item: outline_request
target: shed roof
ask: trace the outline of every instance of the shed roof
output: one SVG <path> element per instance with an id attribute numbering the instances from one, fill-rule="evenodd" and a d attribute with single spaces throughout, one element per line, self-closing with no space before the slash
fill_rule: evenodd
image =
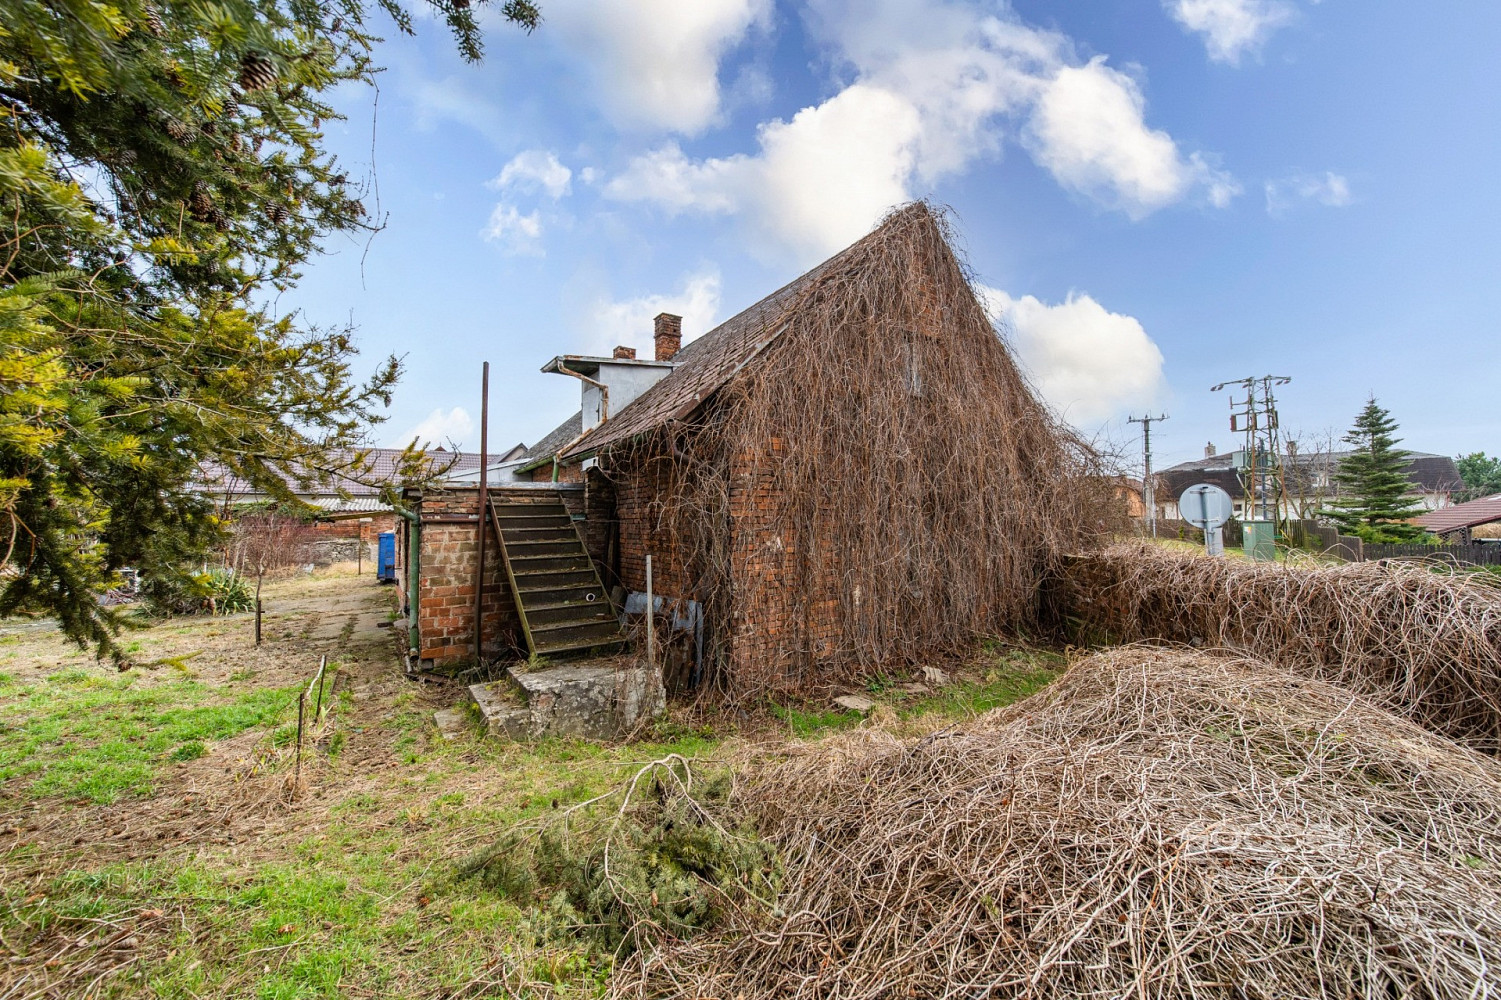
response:
<path id="1" fill-rule="evenodd" d="M 1436 534 L 1443 534 L 1490 523 L 1501 522 L 1501 494 L 1492 495 L 1423 514 L 1414 520 L 1417 524 Z"/>

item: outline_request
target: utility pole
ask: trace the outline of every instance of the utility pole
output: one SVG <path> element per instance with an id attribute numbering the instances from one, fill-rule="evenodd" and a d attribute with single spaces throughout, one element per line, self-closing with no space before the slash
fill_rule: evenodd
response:
<path id="1" fill-rule="evenodd" d="M 1286 503 L 1286 487 L 1284 467 L 1281 457 L 1280 422 L 1273 387 L 1289 384 L 1288 376 L 1264 375 L 1229 381 L 1211 387 L 1211 391 L 1220 391 L 1232 386 L 1238 386 L 1244 397 L 1230 397 L 1231 431 L 1244 433 L 1244 444 L 1235 461 L 1244 490 L 1245 546 L 1247 555 L 1256 560 L 1274 560 L 1278 528 Z"/>
<path id="2" fill-rule="evenodd" d="M 1153 417 L 1149 413 L 1141 418 L 1128 417 L 1128 422 L 1143 424 L 1143 434 L 1144 473 L 1143 482 L 1143 496 L 1150 533 L 1153 538 L 1157 538 L 1157 521 L 1155 503 L 1155 491 L 1152 476 L 1150 437 L 1150 428 L 1152 423 L 1169 419 L 1168 415 L 1163 414 Z"/>

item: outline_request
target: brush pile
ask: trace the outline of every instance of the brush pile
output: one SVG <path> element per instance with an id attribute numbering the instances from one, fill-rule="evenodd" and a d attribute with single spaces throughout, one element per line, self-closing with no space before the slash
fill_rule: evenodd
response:
<path id="1" fill-rule="evenodd" d="M 1165 640 L 1203 647 L 1227 647 L 1369 695 L 1430 729 L 1484 750 L 1501 751 L 1501 587 L 1491 575 L 1436 572 L 1424 564 L 1381 562 L 1305 567 L 1202 557 L 1145 544 L 1123 544 L 1072 560 L 1065 570 L 1064 613 L 1089 636 L 1103 633 L 1114 641 Z"/>
<path id="2" fill-rule="evenodd" d="M 1245 659 L 1129 647 L 1088 658 L 1035 698 L 982 717 L 961 728 L 903 742 L 878 729 L 791 749 L 781 762 L 754 770 L 732 799 L 778 847 L 786 869 L 776 912 L 742 910 L 730 925 L 628 962 L 615 982 L 619 994 L 682 997 L 1129 997 L 1480 997 L 1501 994 L 1501 765 L 1338 688 Z"/>

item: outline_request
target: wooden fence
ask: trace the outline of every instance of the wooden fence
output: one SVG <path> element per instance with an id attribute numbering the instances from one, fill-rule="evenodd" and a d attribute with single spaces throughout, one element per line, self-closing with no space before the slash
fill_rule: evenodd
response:
<path id="1" fill-rule="evenodd" d="M 1464 545 L 1382 544 L 1365 543 L 1363 547 L 1363 556 L 1366 561 L 1387 558 L 1429 558 L 1465 564 L 1501 566 L 1501 544 L 1473 543 Z"/>

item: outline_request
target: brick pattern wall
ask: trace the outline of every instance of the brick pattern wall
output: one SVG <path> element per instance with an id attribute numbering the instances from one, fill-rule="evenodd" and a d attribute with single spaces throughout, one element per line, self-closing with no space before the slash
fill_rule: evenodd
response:
<path id="1" fill-rule="evenodd" d="M 828 657 L 840 639 L 839 591 L 831 542 L 803 539 L 787 529 L 782 509 L 787 499 L 775 482 L 776 466 L 785 456 L 784 442 L 773 438 L 764 448 L 737 454 L 731 470 L 730 507 L 734 530 L 731 553 L 731 578 L 736 591 L 730 627 L 729 669 L 738 686 L 776 688 L 796 681 L 820 659 Z"/>
<path id="2" fill-rule="evenodd" d="M 419 598 L 417 612 L 421 659 L 435 666 L 473 662 L 474 611 L 474 574 L 477 557 L 477 523 L 444 523 L 445 519 L 476 516 L 478 509 L 477 489 L 432 492 L 424 496 L 418 508 L 423 522 L 419 560 Z M 506 646 L 525 645 L 494 536 L 487 538 L 485 575 L 484 644 Z"/>
<path id="3" fill-rule="evenodd" d="M 389 513 L 371 513 L 368 523 L 358 518 L 349 518 L 315 522 L 314 528 L 319 538 L 359 538 L 372 546 L 376 541 L 378 534 L 395 530 L 396 515 Z"/>
<path id="4" fill-rule="evenodd" d="M 542 483 L 555 481 L 561 483 L 584 483 L 584 471 L 580 463 L 575 462 L 570 464 L 559 463 L 557 467 L 557 479 L 553 480 L 553 466 L 550 462 L 533 470 L 530 474 L 532 482 Z"/>
<path id="5" fill-rule="evenodd" d="M 646 588 L 645 560 L 648 553 L 653 556 L 653 593 L 669 597 L 693 598 L 693 583 L 685 562 L 689 555 L 683 543 L 669 530 L 664 514 L 664 500 L 674 486 L 668 461 L 659 457 L 645 457 L 620 470 L 615 478 L 615 502 L 619 528 L 619 567 L 621 583 L 629 592 L 644 592 Z"/>
<path id="6" fill-rule="evenodd" d="M 478 512 L 478 489 L 451 489 L 426 493 L 417 508 L 422 521 L 417 618 L 420 640 L 419 657 L 437 667 L 473 662 L 474 576 L 478 547 L 475 517 Z M 484 646 L 525 652 L 525 643 L 494 533 L 486 538 Z M 586 513 L 586 498 L 582 489 L 559 490 L 565 508 L 576 517 Z M 491 487 L 489 493 L 501 503 L 509 496 L 524 500 L 539 499 L 535 489 L 515 489 L 508 494 L 504 487 Z M 405 547 L 398 545 L 401 585 L 405 591 Z"/>

